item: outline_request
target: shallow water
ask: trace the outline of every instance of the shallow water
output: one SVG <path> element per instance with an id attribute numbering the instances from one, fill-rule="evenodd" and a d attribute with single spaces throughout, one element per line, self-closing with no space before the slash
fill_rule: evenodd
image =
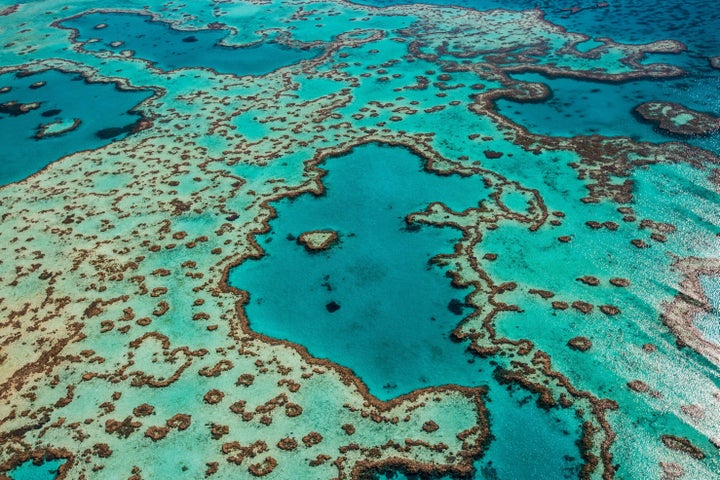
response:
<path id="1" fill-rule="evenodd" d="M 0 432 L 13 438 L 0 453 L 26 475 L 14 444 L 39 453 L 53 446 L 74 460 L 67 478 L 204 478 L 348 478 L 359 472 L 375 478 L 411 478 L 414 470 L 445 479 L 454 470 L 476 479 L 579 478 L 584 467 L 592 478 L 718 478 L 720 433 L 719 237 L 718 134 L 697 138 L 672 136 L 632 114 L 639 103 L 660 99 L 718 115 L 720 70 L 711 69 L 708 57 L 719 54 L 714 2 L 615 2 L 601 9 L 593 1 L 572 12 L 573 2 L 479 1 L 452 3 L 479 10 L 540 8 L 544 12 L 489 12 L 372 1 L 377 10 L 350 3 L 317 2 L 145 4 L 131 0 L 120 13 L 101 3 L 42 0 L 2 13 L 14 29 L 0 29 L 2 67 L 49 70 L 29 77 L 0 76 L 1 101 L 42 102 L 27 114 L 0 116 L 7 152 L 39 160 L 24 171 L 10 161 L 7 185 L 0 189 L 0 341 Z M 686 43 L 687 52 L 648 54 L 636 65 L 622 59 L 637 47 L 613 43 L 604 51 L 605 38 L 638 45 L 671 38 Z M 314 230 L 334 231 L 339 239 L 320 252 L 309 252 L 297 238 Z M 112 83 L 88 84 L 56 69 L 63 68 L 109 82 L 118 76 L 141 90 L 121 93 Z M 44 122 L 53 133 L 70 127 L 75 117 L 82 122 L 62 135 L 27 141 Z M 546 84 L 552 96 L 527 103 L 526 86 Z M 128 135 L 139 115 L 128 111 L 136 106 L 153 125 Z M 571 32 L 588 35 L 578 48 L 582 56 L 561 47 L 582 38 Z M 484 97 L 504 88 L 504 96 L 484 103 Z M 683 73 L 653 63 L 664 62 L 685 68 Z M 467 286 L 453 288 L 451 275 Z"/>
<path id="2" fill-rule="evenodd" d="M 13 480 L 51 480 L 56 478 L 58 474 L 58 470 L 66 461 L 61 459 L 59 460 L 51 460 L 45 461 L 38 465 L 34 464 L 32 461 L 28 461 L 8 472 L 9 477 Z"/>

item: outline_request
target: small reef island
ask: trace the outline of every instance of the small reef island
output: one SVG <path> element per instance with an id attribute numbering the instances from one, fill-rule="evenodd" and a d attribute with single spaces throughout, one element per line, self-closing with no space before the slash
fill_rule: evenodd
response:
<path id="1" fill-rule="evenodd" d="M 12 479 L 478 479 L 714 480 L 720 478 L 720 151 L 719 123 L 720 39 L 715 3 L 702 0 L 579 2 L 477 1 L 406 3 L 396 0 L 128 2 L 40 0 L 0 5 L 0 372 L 0 477 Z"/>
<path id="2" fill-rule="evenodd" d="M 298 243 L 305 246 L 306 249 L 313 252 L 326 250 L 338 241 L 339 238 L 338 233 L 332 230 L 315 230 L 302 233 L 297 239 Z"/>
<path id="3" fill-rule="evenodd" d="M 635 112 L 645 120 L 657 124 L 658 128 L 673 134 L 689 136 L 696 135 L 708 135 L 717 132 L 720 128 L 720 117 L 701 112 L 694 111 L 682 105 L 666 102 L 657 101 L 644 103 L 636 107 Z"/>

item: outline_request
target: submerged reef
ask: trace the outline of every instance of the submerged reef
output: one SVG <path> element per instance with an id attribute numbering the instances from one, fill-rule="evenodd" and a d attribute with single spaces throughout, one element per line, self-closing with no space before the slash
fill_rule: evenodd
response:
<path id="1" fill-rule="evenodd" d="M 45 124 L 41 124 L 38 128 L 35 138 L 40 139 L 51 136 L 60 135 L 74 130 L 81 124 L 81 120 L 75 118 L 69 123 L 66 121 L 58 120 Z"/>
<path id="2" fill-rule="evenodd" d="M 546 84 L 514 79 L 520 73 L 605 82 L 674 78 L 685 73 L 679 66 L 651 62 L 653 54 L 681 53 L 686 46 L 668 38 L 629 46 L 603 37 L 587 52 L 577 47 L 590 38 L 546 21 L 542 11 L 477 10 L 425 5 L 374 7 L 343 2 L 276 1 L 168 3 L 126 2 L 120 10 L 101 2 L 45 0 L 6 7 L 0 14 L 13 28 L 0 29 L 0 74 L 66 72 L 125 91 L 151 91 L 152 95 L 133 108 L 143 115 L 133 126 L 105 133 L 116 141 L 99 145 L 80 139 L 75 151 L 0 189 L 0 473 L 9 476 L 30 462 L 59 461 L 58 478 L 372 478 L 398 472 L 429 477 L 485 478 L 484 473 L 562 464 L 537 447 L 537 460 L 508 460 L 515 448 L 496 432 L 519 431 L 531 442 L 521 423 L 506 429 L 512 412 L 531 406 L 530 417 L 562 424 L 563 436 L 570 438 L 571 475 L 582 478 L 715 478 L 720 468 L 720 405 L 718 340 L 696 320 L 715 305 L 703 279 L 720 275 L 718 223 L 714 218 L 720 187 L 717 154 L 685 143 L 644 143 L 628 137 L 538 135 L 497 112 L 495 101 L 542 102 L 551 96 Z M 446 338 L 468 349 L 468 381 L 428 386 L 384 400 L 338 358 L 322 358 L 309 347 L 258 332 L 247 308 L 253 293 L 229 282 L 232 272 L 265 254 L 261 237 L 271 231 L 283 204 L 306 194 L 322 197 L 330 165 L 366 144 L 393 146 L 415 154 L 425 175 L 478 180 L 478 184 L 456 198 L 440 198 L 411 212 L 395 212 L 403 229 L 450 228 L 460 239 L 431 252 L 430 265 L 465 296 Z M 261 64 L 267 42 L 287 53 L 286 63 L 240 72 L 202 64 L 202 54 L 174 66 L 157 62 L 173 53 L 187 56 L 207 32 L 222 33 L 220 45 Z M 175 42 L 148 44 L 145 51 L 124 49 L 137 32 L 114 27 L 129 15 L 163 24 Z M 330 223 L 321 230 L 306 230 L 297 238 L 317 259 L 346 247 Z M 49 115 L 38 144 L 81 131 Z M 2 122 L 24 117 L 32 106 L 4 102 Z M 488 401 L 506 389 L 523 400 Z M 695 187 L 686 195 L 667 195 L 688 184 Z M 339 303 L 327 303 L 328 313 L 344 311 Z M 290 309 L 281 320 L 301 318 Z"/>
<path id="3" fill-rule="evenodd" d="M 720 118 L 706 113 L 694 111 L 681 105 L 669 102 L 655 101 L 657 102 L 647 102 L 637 106 L 634 111 L 643 119 L 649 122 L 654 123 L 662 130 L 673 134 L 686 136 L 699 135 L 706 135 L 714 133 L 720 130 Z"/>

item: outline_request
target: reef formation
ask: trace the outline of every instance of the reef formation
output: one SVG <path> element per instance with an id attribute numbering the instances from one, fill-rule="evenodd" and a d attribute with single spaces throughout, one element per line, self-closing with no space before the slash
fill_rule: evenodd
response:
<path id="1" fill-rule="evenodd" d="M 545 84 L 514 79 L 520 73 L 608 82 L 671 78 L 684 74 L 676 65 L 647 62 L 650 54 L 682 53 L 686 46 L 672 39 L 628 46 L 603 37 L 588 51 L 577 47 L 590 38 L 545 21 L 542 11 L 477 10 L 420 5 L 379 8 L 342 2 L 197 2 L 192 5 L 128 1 L 121 10 L 96 2 L 44 0 L 2 10 L 0 74 L 29 75 L 52 71 L 80 74 L 87 82 L 113 84 L 118 91 L 153 91 L 152 96 L 133 108 L 143 116 L 133 126 L 106 134 L 116 141 L 61 157 L 35 173 L 0 189 L 0 475 L 29 463 L 61 459 L 58 478 L 364 478 L 393 473 L 473 477 L 494 448 L 505 448 L 488 397 L 494 387 L 527 393 L 543 415 L 573 418 L 579 463 L 572 475 L 584 478 L 715 478 L 720 468 L 720 390 L 717 385 L 720 346 L 694 319 L 714 308 L 702 281 L 717 274 L 717 225 L 710 216 L 718 188 L 716 154 L 678 141 L 660 144 L 596 135 L 553 137 L 535 134 L 497 112 L 495 101 L 540 102 L 551 95 Z M 470 289 L 463 303 L 469 310 L 451 332 L 492 375 L 493 383 L 432 385 L 383 402 L 339 359 L 314 358 L 304 346 L 258 333 L 244 310 L 252 294 L 227 283 L 230 270 L 265 253 L 257 237 L 271 229 L 278 202 L 306 194 L 323 195 L 324 162 L 371 143 L 405 148 L 419 158 L 425 174 L 479 179 L 487 190 L 468 198 L 462 210 L 439 200 L 403 216 L 407 228 L 449 228 L 462 235 L 451 252 L 434 255 L 431 262 L 445 270 L 453 286 Z M 300 55 L 270 71 L 235 73 L 198 65 L 170 68 L 160 61 L 172 54 L 184 55 L 206 31 L 223 32 L 221 45 L 252 56 L 252 46 L 270 44 Z M 123 50 L 129 39 L 102 36 L 127 14 L 158 22 L 178 33 L 176 43 Z M 690 201 L 695 217 L 709 219 L 702 230 L 654 199 L 674 187 L 678 170 L 703 190 Z M 317 230 L 297 239 L 311 250 L 342 248 L 335 230 Z M 21 117 L 34 106 L 13 102 L 13 89 L 1 89 L 3 122 Z M 39 143 L 85 123 L 49 123 L 38 130 Z"/>
<path id="2" fill-rule="evenodd" d="M 338 241 L 339 237 L 336 231 L 330 230 L 316 230 L 302 233 L 297 239 L 298 243 L 303 244 L 308 251 L 319 251 L 328 249 L 333 244 Z"/>
<path id="3" fill-rule="evenodd" d="M 708 135 L 718 131 L 720 128 L 720 118 L 714 116 L 706 113 L 694 111 L 683 106 L 675 103 L 657 101 L 644 103 L 636 107 L 635 112 L 645 120 L 649 122 L 657 124 L 658 128 L 673 134 L 684 136 L 703 135 Z"/>

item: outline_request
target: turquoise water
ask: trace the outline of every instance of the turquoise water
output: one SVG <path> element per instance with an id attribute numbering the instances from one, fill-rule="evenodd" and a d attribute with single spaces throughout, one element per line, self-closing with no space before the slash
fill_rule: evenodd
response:
<path id="1" fill-rule="evenodd" d="M 576 440 L 580 435 L 579 426 L 572 410 L 554 410 L 549 412 L 537 407 L 534 396 L 515 387 L 508 387 L 497 384 L 493 379 L 486 379 L 489 389 L 487 397 L 493 438 L 486 452 L 474 465 L 476 470 L 473 478 L 480 480 L 521 479 L 529 478 L 548 479 L 565 479 L 578 478 L 581 467 L 581 460 Z M 380 479 L 406 479 L 413 480 L 420 478 L 400 472 L 392 472 L 376 477 Z M 447 480 L 453 477 L 440 477 Z"/>
<path id="2" fill-rule="evenodd" d="M 548 412 L 538 408 L 532 395 L 500 385 L 492 376 L 497 364 L 465 353 L 466 344 L 453 342 L 448 335 L 469 309 L 450 312 L 449 302 L 461 302 L 469 290 L 453 289 L 441 269 L 427 264 L 434 254 L 450 252 L 459 235 L 455 229 L 423 226 L 416 231 L 407 229 L 403 216 L 434 201 L 445 201 L 457 210 L 471 206 L 487 194 L 479 178 L 442 177 L 423 171 L 419 158 L 403 148 L 371 144 L 356 148 L 347 155 L 326 160 L 320 167 L 328 170 L 323 182 L 328 191 L 320 197 L 308 195 L 275 203 L 277 218 L 270 222 L 271 231 L 257 239 L 266 253 L 260 260 L 248 260 L 230 271 L 229 284 L 249 292 L 250 298 L 245 310 L 252 330 L 303 345 L 314 357 L 327 358 L 353 370 L 364 381 L 373 395 L 385 401 L 418 388 L 449 383 L 487 386 L 493 433 L 497 439 L 476 466 L 481 478 L 575 478 L 581 461 L 575 441 L 579 433 L 573 410 Z M 301 232 L 332 228 L 340 234 L 340 243 L 323 252 L 309 253 L 294 240 Z M 395 472 L 380 478 L 406 478 L 402 473 Z M 340 308 L 331 313 L 325 306 L 334 301 Z M 518 455 L 528 461 L 515 462 Z"/>
<path id="3" fill-rule="evenodd" d="M 492 430 L 495 440 L 490 445 L 485 455 L 475 463 L 476 473 L 475 478 L 486 480 L 532 478 L 554 479 L 577 478 L 581 467 L 581 460 L 576 441 L 580 434 L 579 426 L 572 410 L 555 410 L 548 412 L 541 409 L 536 405 L 534 396 L 515 387 L 509 388 L 499 386 L 490 390 L 488 396 L 491 412 Z"/>
<path id="4" fill-rule="evenodd" d="M 0 76 L 0 86 L 13 87 L 0 101 L 40 102 L 40 107 L 22 115 L 0 115 L 0 138 L 6 147 L 7 183 L 26 177 L 65 153 L 107 146 L 87 157 L 118 171 L 97 170 L 92 182 L 47 175 L 2 190 L 7 222 L 0 234 L 24 243 L 0 263 L 0 279 L 17 284 L 0 303 L 17 321 L 0 332 L 16 353 L 15 339 L 48 346 L 94 297 L 106 301 L 97 317 L 84 319 L 83 338 L 67 346 L 67 358 L 84 358 L 71 368 L 60 362 L 57 379 L 42 378 L 6 398 L 16 413 L 48 408 L 54 418 L 42 435 L 27 429 L 27 448 L 62 447 L 80 455 L 106 440 L 113 450 L 98 478 L 126 478 L 135 457 L 146 479 L 165 469 L 197 478 L 216 459 L 222 470 L 216 478 L 249 478 L 247 460 L 238 471 L 218 445 L 262 439 L 280 465 L 272 478 L 333 478 L 338 470 L 304 470 L 310 457 L 356 440 L 364 449 L 407 438 L 444 439 L 457 451 L 457 430 L 475 411 L 460 399 L 439 398 L 406 412 L 414 417 L 396 428 L 350 411 L 369 402 L 331 369 L 316 368 L 277 342 L 252 341 L 234 329 L 236 295 L 218 288 L 221 270 L 255 249 L 247 237 L 264 217 L 263 200 L 287 196 L 271 203 L 277 215 L 256 239 L 265 254 L 230 269 L 228 283 L 249 293 L 243 310 L 253 331 L 300 345 L 312 355 L 351 369 L 378 400 L 390 400 L 417 389 L 448 384 L 485 388 L 491 437 L 471 478 L 490 480 L 578 478 L 583 464 L 578 443 L 582 422 L 597 420 L 580 397 L 570 408 L 542 409 L 528 387 L 501 385 L 495 377 L 500 369 L 528 367 L 527 379 L 555 386 L 552 374 L 533 372 L 532 354 L 542 350 L 575 389 L 619 404 L 607 417 L 617 436 L 610 447 L 618 479 L 662 478 L 661 461 L 682 465 L 688 479 L 717 479 L 720 371 L 709 360 L 679 343 L 661 319 L 663 304 L 676 296 L 681 274 L 673 269 L 674 256 L 717 257 L 720 197 L 706 170 L 675 163 L 635 168 L 614 182 L 633 181 L 632 202 L 583 203 L 595 171 L 583 178 L 572 164 L 582 162 L 569 142 L 552 151 L 528 151 L 483 114 L 468 109 L 473 95 L 502 87 L 498 65 L 477 65 L 478 70 L 459 71 L 437 59 L 416 57 L 407 49 L 411 40 L 461 42 L 452 12 L 432 15 L 430 9 L 380 11 L 356 9 L 352 4 L 216 2 L 213 6 L 164 4 L 146 8 L 167 18 L 167 23 L 128 13 L 78 13 L 101 4 L 69 5 L 63 27 L 78 29 L 82 48 L 66 47 L 68 31 L 46 26 L 56 5 L 48 0 L 22 6 L 21 14 L 36 30 L 7 56 L 16 64 L 36 58 L 20 48 L 47 31 L 57 36 L 37 59 L 58 57 L 140 85 L 157 85 L 167 93 L 151 102 L 156 127 L 138 144 L 124 139 L 139 116 L 130 110 L 150 93 L 124 92 L 52 70 L 28 77 Z M 568 13 L 575 2 L 460 0 L 450 3 L 477 8 L 543 8 L 548 19 L 570 30 L 637 44 L 672 37 L 687 43 L 689 52 L 645 58 L 681 65 L 688 73 L 680 78 L 606 83 L 512 72 L 512 79 L 548 84 L 553 97 L 539 103 L 496 102 L 501 113 L 534 133 L 556 138 L 580 135 L 624 136 L 657 144 L 677 140 L 632 115 L 636 104 L 659 98 L 720 115 L 720 71 L 709 69 L 707 56 L 720 54 L 715 2 L 626 2 Z M 491 298 L 519 308 L 495 315 L 492 326 L 499 337 L 533 340 L 533 353 L 519 356 L 508 343 L 486 358 L 471 353 L 450 334 L 473 310 L 464 303 L 472 289 L 452 287 L 447 268 L 432 263 L 433 256 L 451 253 L 463 239 L 459 229 L 406 223 L 407 215 L 440 200 L 457 213 L 477 206 L 495 190 L 509 209 L 526 211 L 528 190 L 536 190 L 553 216 L 537 230 L 509 218 L 478 220 L 476 234 L 483 240 L 463 250 L 457 264 L 495 285 L 513 281 L 517 286 Z M 458 166 L 488 168 L 488 177 L 434 174 L 408 149 L 371 143 L 323 161 L 322 195 L 308 193 L 306 161 L 324 148 L 364 142 L 369 138 L 411 143 Z M 340 45 L 342 32 L 359 41 L 376 27 L 385 35 L 358 47 L 344 45 L 306 68 L 274 70 L 320 54 L 322 49 L 283 48 L 271 27 L 281 27 L 301 44 Z M 306 410 L 297 420 L 279 410 L 252 421 L 227 413 L 230 403 L 243 399 L 250 410 L 283 394 Z M 711 308 L 695 322 L 708 340 L 720 342 L 720 280 L 702 278 Z M 190 362 L 177 381 L 150 394 L 157 413 L 146 417 L 133 412 L 151 391 L 132 384 L 146 378 L 167 379 L 185 359 Z M 324 445 L 301 455 L 280 451 L 278 438 L 300 437 L 311 429 L 323 432 Z M 509 13 L 486 39 L 548 33 L 528 15 L 529 30 Z M 186 434 L 175 429 L 155 443 L 142 433 L 180 411 L 194 415 Z M 321 252 L 309 252 L 296 238 L 312 230 L 335 230 L 339 241 Z M 659 438 L 666 433 L 685 437 L 706 454 L 703 461 L 664 447 Z M 50 227 L 70 206 L 93 213 L 67 227 L 76 237 L 59 238 Z M 59 315 L 48 321 L 39 307 L 51 261 Z M 26 462 L 11 473 L 13 479 L 55 476 L 58 465 L 48 462 L 38 467 Z M 78 119 L 78 129 L 38 140 L 32 138 L 40 124 Z M 143 424 L 124 438 L 107 432 L 105 420 L 132 416 Z M 677 228 L 664 242 L 652 239 L 642 220 L 670 222 Z M 552 300 L 591 302 L 592 313 L 553 309 Z M 612 68 L 612 60 L 573 59 L 570 69 Z M 401 454 L 431 462 L 454 460 L 418 449 Z M 441 438 L 419 429 L 426 416 L 438 419 Z M 720 152 L 718 135 L 686 142 Z M 239 30 L 179 30 L 218 21 Z M 221 441 L 207 434 L 217 418 L 229 426 Z M 582 335 L 592 343 L 585 353 L 572 348 L 568 341 Z M 221 406 L 205 400 L 206 391 L 217 388 L 226 395 Z M 221 45 L 237 38 L 258 40 L 253 46 L 235 48 Z M 352 420 L 359 430 L 350 441 L 338 426 Z M 25 433 L 23 415 L 0 426 Z M 22 354 L 0 362 L 9 371 L 22 366 Z M 33 8 L 49 11 L 48 19 L 32 23 Z M 614 222 L 615 228 L 590 229 L 587 221 Z M 58 402 L 75 381 L 77 388 L 71 403 Z M 25 271 L 31 254 L 49 262 Z M 77 477 L 93 467 L 90 461 L 72 466 Z M 612 276 L 631 279 L 626 289 L 610 284 Z M 531 289 L 552 290 L 551 301 L 530 293 Z M 645 382 L 648 393 L 627 388 L 630 381 Z M 235 381 L 241 373 L 254 376 L 252 387 Z M 82 165 L 86 156 L 67 157 L 63 165 Z M 600 305 L 618 306 L 618 315 L 601 314 Z M 102 414 L 107 397 L 116 390 L 111 412 Z M 36 223 L 22 221 L 41 202 Z M 587 274 L 598 277 L 597 287 L 577 280 Z M 113 189 L 127 190 L 128 195 L 92 195 Z M 584 52 L 602 43 L 591 39 L 579 47 Z M 378 478 L 416 478 L 391 471 Z M 64 196 L 42 194 L 64 184 Z M 630 241 L 642 238 L 650 247 L 639 250 Z M 488 310 L 484 292 L 473 299 Z M 632 220 L 617 208 L 633 207 Z M 207 375 L 212 365 L 229 369 Z M 555 61 L 538 53 L 538 64 Z M 156 313 L 161 301 L 170 313 Z M 166 72 L 192 66 L 192 72 Z M 383 6 L 400 2 L 363 2 Z"/>
<path id="5" fill-rule="evenodd" d="M 672 0 L 657 2 L 639 0 L 608 2 L 607 8 L 593 8 L 598 2 L 591 1 L 579 2 L 572 0 L 428 0 L 422 3 L 438 5 L 452 5 L 481 10 L 497 9 L 524 10 L 539 8 L 550 22 L 564 27 L 570 31 L 586 34 L 592 38 L 607 37 L 617 42 L 635 44 L 641 44 L 662 39 L 677 39 L 688 45 L 691 55 L 683 57 L 693 59 L 703 66 L 703 70 L 709 70 L 707 62 L 701 55 L 718 55 L 714 52 L 720 40 L 720 31 L 717 27 L 717 18 L 714 14 L 717 6 L 715 0 Z M 355 0 L 354 3 L 378 6 L 400 5 L 414 3 L 401 0 Z M 575 6 L 582 7 L 581 11 L 572 15 L 568 10 Z"/>
<path id="6" fill-rule="evenodd" d="M 686 71 L 685 75 L 676 79 L 656 80 L 640 80 L 619 84 L 595 82 L 563 78 L 548 78 L 538 74 L 521 74 L 512 76 L 518 80 L 544 83 L 550 87 L 554 97 L 545 102 L 521 105 L 505 100 L 498 101 L 498 109 L 506 116 L 536 133 L 553 136 L 565 136 L 597 134 L 611 136 L 627 136 L 640 141 L 663 142 L 677 139 L 640 121 L 631 113 L 635 106 L 647 101 L 668 99 L 693 109 L 720 116 L 720 98 L 716 93 L 720 87 L 720 70 L 710 68 L 708 57 L 717 55 L 720 35 L 716 17 L 710 13 L 716 9 L 716 3 L 707 0 L 656 2 L 611 2 L 607 8 L 588 8 L 572 15 L 562 10 L 576 5 L 592 7 L 593 1 L 583 5 L 573 1 L 549 2 L 528 2 L 521 0 L 498 2 L 490 0 L 462 0 L 436 3 L 458 4 L 474 8 L 497 8 L 524 9 L 538 7 L 545 13 L 545 18 L 572 31 L 585 34 L 593 38 L 608 37 L 617 42 L 639 44 L 659 39 L 674 39 L 683 42 L 689 49 L 679 54 L 650 54 L 643 62 L 664 62 L 678 65 Z M 716 135 L 710 138 L 682 139 L 688 143 L 720 153 L 720 139 Z M 584 51 L 586 47 L 597 42 L 590 40 L 577 47 Z"/>
<path id="7" fill-rule="evenodd" d="M 12 480 L 54 480 L 57 476 L 59 468 L 65 463 L 65 459 L 55 459 L 45 461 L 39 465 L 34 464 L 32 461 L 27 461 L 14 469 L 9 471 L 8 474 Z"/>
<path id="8" fill-rule="evenodd" d="M 706 276 L 701 278 L 701 282 L 704 290 L 709 300 L 709 304 L 711 308 L 708 312 L 699 315 L 695 322 L 695 324 L 702 333 L 710 340 L 720 344 L 720 278 Z"/>
<path id="9" fill-rule="evenodd" d="M 133 52 L 135 57 L 147 60 L 156 67 L 165 70 L 194 67 L 211 68 L 218 72 L 239 75 L 262 75 L 281 67 L 295 63 L 318 55 L 321 50 L 314 48 L 289 48 L 271 40 L 260 42 L 254 45 L 239 47 L 235 47 L 219 44 L 228 35 L 229 31 L 208 29 L 192 31 L 184 31 L 173 28 L 166 22 L 152 21 L 149 17 L 142 15 L 107 12 L 86 14 L 63 22 L 62 26 L 75 29 L 79 32 L 78 41 L 85 41 L 95 39 L 99 41 L 83 45 L 86 50 L 92 52 L 109 52 L 115 54 L 129 50 Z M 95 29 L 100 24 L 107 24 L 105 28 Z M 114 42 L 122 42 L 118 45 L 110 45 Z"/>
<path id="10" fill-rule="evenodd" d="M 480 178 L 444 177 L 424 172 L 419 158 L 405 149 L 371 144 L 356 148 L 348 155 L 327 160 L 320 166 L 328 171 L 323 181 L 327 193 L 318 197 L 307 194 L 293 200 L 283 200 L 275 204 L 278 218 L 272 221 L 270 233 L 257 238 L 266 255 L 259 260 L 249 260 L 230 271 L 229 284 L 251 293 L 246 312 L 252 329 L 270 337 L 286 339 L 304 346 L 315 357 L 326 358 L 352 369 L 365 383 L 372 394 L 384 400 L 424 387 L 452 383 L 470 385 L 476 381 L 468 363 L 473 357 L 465 352 L 466 345 L 452 342 L 448 336 L 469 309 L 462 306 L 469 290 L 453 288 L 441 269 L 428 262 L 439 253 L 450 253 L 461 234 L 457 230 L 405 225 L 405 216 L 424 208 L 433 201 L 447 201 L 450 207 L 461 210 L 476 205 L 487 193 Z M 309 253 L 293 239 L 308 230 L 333 229 L 339 233 L 340 243 L 324 252 Z M 325 306 L 335 301 L 341 308 L 331 313 Z M 452 300 L 458 306 L 453 313 L 449 306 Z"/>
<path id="11" fill-rule="evenodd" d="M 699 78 L 685 78 L 650 81 L 636 81 L 620 84 L 587 81 L 564 78 L 550 78 L 534 73 L 525 73 L 512 76 L 518 81 L 542 83 L 550 87 L 551 95 L 546 101 L 520 104 L 516 102 L 504 99 L 497 101 L 498 111 L 534 133 L 551 136 L 599 135 L 606 136 L 625 136 L 637 141 L 645 141 L 659 143 L 678 140 L 674 136 L 640 120 L 633 110 L 639 104 L 653 100 L 670 98 L 686 107 L 715 114 L 720 114 L 720 102 L 716 105 L 708 101 L 720 87 L 720 74 Z M 715 135 L 710 137 L 682 139 L 688 143 L 720 153 L 720 139 Z"/>
<path id="12" fill-rule="evenodd" d="M 661 39 L 679 40 L 687 46 L 687 51 L 677 54 L 651 54 L 645 58 L 644 62 L 663 62 L 679 65 L 687 74 L 677 79 L 636 81 L 618 84 L 611 84 L 564 78 L 548 78 L 533 73 L 513 75 L 518 80 L 546 83 L 553 91 L 553 99 L 535 104 L 518 104 L 505 100 L 498 101 L 499 112 L 536 133 L 552 136 L 564 136 L 597 134 L 611 136 L 627 136 L 640 141 L 662 142 L 675 140 L 665 133 L 654 131 L 651 125 L 643 124 L 632 115 L 632 109 L 643 102 L 669 98 L 690 108 L 720 115 L 720 97 L 716 94 L 720 86 L 720 70 L 710 68 L 708 58 L 720 54 L 720 30 L 715 12 L 717 7 L 715 1 L 707 0 L 652 2 L 610 2 L 607 8 L 593 8 L 597 2 L 578 3 L 574 0 L 548 1 L 513 0 L 509 1 L 485 0 L 429 0 L 423 3 L 442 5 L 454 5 L 481 10 L 497 8 L 514 10 L 541 9 L 548 21 L 562 26 L 569 31 L 588 35 L 591 39 L 578 46 L 581 51 L 600 44 L 592 39 L 606 37 L 621 43 L 642 44 Z M 716 135 L 711 138 L 683 140 L 700 147 L 720 153 L 720 138 Z M 406 4 L 403 0 L 359 0 L 354 3 L 382 6 Z M 584 7 L 579 13 L 571 14 L 567 11 L 574 6 Z"/>
<path id="13" fill-rule="evenodd" d="M 50 70 L 41 73 L 20 77 L 10 72 L 0 76 L 0 87 L 11 87 L 10 91 L 0 94 L 0 104 L 15 100 L 23 104 L 39 102 L 38 108 L 16 116 L 0 113 L 0 141 L 4 147 L 0 157 L 0 185 L 21 180 L 43 168 L 49 163 L 74 152 L 98 148 L 112 141 L 119 140 L 126 137 L 135 123 L 142 117 L 131 109 L 150 96 L 152 91 L 121 91 L 112 84 L 88 83 L 76 74 Z M 34 138 L 40 126 L 59 120 L 71 123 L 75 118 L 81 122 L 77 128 L 57 136 L 48 136 L 40 139 Z M 44 86 L 34 89 L 29 87 L 36 82 L 45 82 Z"/>

